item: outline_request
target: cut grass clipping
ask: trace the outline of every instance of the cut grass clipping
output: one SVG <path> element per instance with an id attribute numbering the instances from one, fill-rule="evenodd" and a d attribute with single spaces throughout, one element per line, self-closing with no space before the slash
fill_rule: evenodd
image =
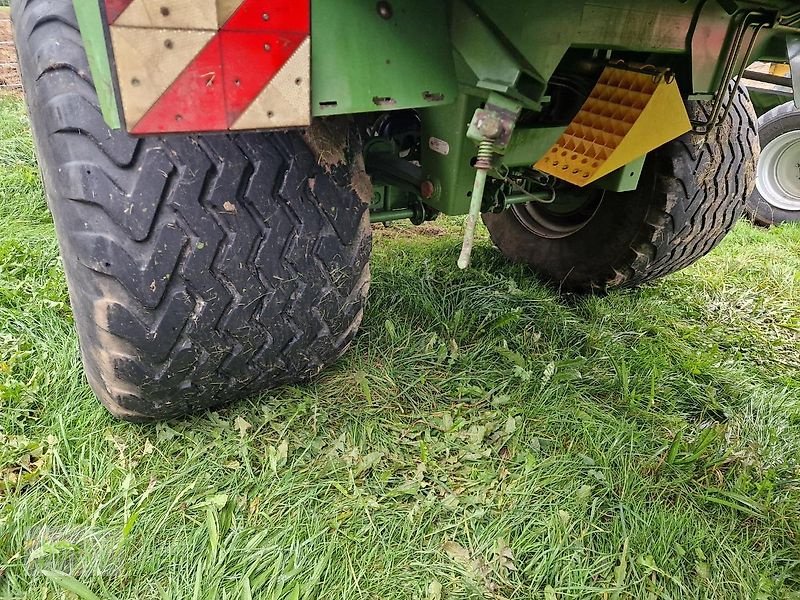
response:
<path id="1" fill-rule="evenodd" d="M 695 267 L 643 290 L 596 298 L 561 298 L 522 269 L 506 264 L 483 236 L 473 270 L 458 272 L 458 221 L 443 220 L 420 229 L 377 227 L 373 291 L 363 332 L 346 358 L 310 385 L 282 389 L 185 421 L 141 427 L 114 421 L 95 401 L 83 377 L 53 230 L 40 186 L 23 106 L 17 98 L 0 99 L 0 597 L 110 599 L 173 598 L 357 599 L 798 598 L 800 554 L 800 228 L 761 230 L 742 223 L 718 251 Z"/>

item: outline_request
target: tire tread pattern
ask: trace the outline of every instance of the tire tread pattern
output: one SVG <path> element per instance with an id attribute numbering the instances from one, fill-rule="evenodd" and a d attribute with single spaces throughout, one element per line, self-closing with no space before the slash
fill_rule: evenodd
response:
<path id="1" fill-rule="evenodd" d="M 755 110 L 743 85 L 734 90 L 732 85 L 728 92 L 735 95 L 727 118 L 707 136 L 688 134 L 658 153 L 659 174 L 655 198 L 660 200 L 650 208 L 642 237 L 634 242 L 636 246 L 646 248 L 652 259 L 640 265 L 634 263 L 622 285 L 632 286 L 663 277 L 687 267 L 709 253 L 723 240 L 743 214 L 745 201 L 755 185 L 755 167 L 759 151 Z M 692 103 L 690 109 L 695 119 L 706 120 L 711 112 L 708 103 Z"/>
<path id="2" fill-rule="evenodd" d="M 321 167 L 299 133 L 219 135 L 138 139 L 104 125 L 70 0 L 14 0 L 12 14 L 35 140 L 62 253 L 87 375 L 100 400 L 116 415 L 131 420 L 173 417 L 215 405 L 280 384 L 309 378 L 343 354 L 360 324 L 369 283 L 370 228 L 368 210 L 352 189 L 348 169 L 333 170 Z"/>

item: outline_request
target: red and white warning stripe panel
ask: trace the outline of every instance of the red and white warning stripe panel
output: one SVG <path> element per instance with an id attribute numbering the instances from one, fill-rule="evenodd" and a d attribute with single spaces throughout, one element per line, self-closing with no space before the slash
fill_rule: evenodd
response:
<path id="1" fill-rule="evenodd" d="M 104 0 L 125 122 L 130 133 L 143 134 L 289 128 L 310 125 L 310 0 Z"/>

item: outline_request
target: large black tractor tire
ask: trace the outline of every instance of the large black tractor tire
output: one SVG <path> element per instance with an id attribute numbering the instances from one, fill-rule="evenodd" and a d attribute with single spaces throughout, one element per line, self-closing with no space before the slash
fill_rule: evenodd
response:
<path id="1" fill-rule="evenodd" d="M 747 213 L 754 223 L 764 226 L 800 221 L 800 112 L 792 101 L 770 110 L 759 118 L 759 135 L 762 153 L 757 172 L 757 186 L 747 201 Z"/>
<path id="2" fill-rule="evenodd" d="M 708 136 L 688 134 L 649 154 L 637 191 L 623 193 L 589 192 L 566 186 L 558 191 L 569 200 L 561 206 L 536 204 L 516 206 L 500 214 L 486 214 L 484 220 L 495 244 L 509 260 L 525 264 L 563 290 L 585 293 L 602 292 L 615 288 L 636 286 L 683 269 L 707 254 L 728 234 L 742 215 L 746 199 L 754 187 L 758 144 L 755 112 L 745 87 L 735 90 L 732 107 L 726 119 Z M 691 102 L 688 108 L 691 117 L 701 120 L 708 119 L 710 107 L 707 103 Z"/>
<path id="3" fill-rule="evenodd" d="M 114 415 L 127 420 L 163 419 L 202 410 L 277 385 L 313 377 L 345 351 L 360 324 L 370 279 L 369 262 L 371 243 L 367 206 L 355 191 L 354 179 L 363 178 L 355 140 L 350 146 L 355 159 L 348 164 L 320 166 L 310 137 L 297 132 L 138 139 L 104 125 L 72 6 L 72 0 L 12 0 L 12 17 L 31 123 L 50 208 L 54 218 L 87 377 L 97 396 Z"/>

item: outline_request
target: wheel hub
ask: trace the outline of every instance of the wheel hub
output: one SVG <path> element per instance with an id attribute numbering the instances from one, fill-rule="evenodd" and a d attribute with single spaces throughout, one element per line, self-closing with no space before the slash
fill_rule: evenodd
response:
<path id="1" fill-rule="evenodd" d="M 556 198 L 554 203 L 548 204 L 533 202 L 522 205 L 515 205 L 510 208 L 511 212 L 522 225 L 533 234 L 549 239 L 562 239 L 570 236 L 582 230 L 596 215 L 602 203 L 604 195 L 602 190 L 595 189 L 589 190 L 566 185 L 556 189 Z"/>
<path id="2" fill-rule="evenodd" d="M 791 131 L 780 136 L 771 141 L 763 148 L 758 168 L 757 188 L 761 196 L 773 207 L 788 211 L 800 211 L 800 131 Z"/>

